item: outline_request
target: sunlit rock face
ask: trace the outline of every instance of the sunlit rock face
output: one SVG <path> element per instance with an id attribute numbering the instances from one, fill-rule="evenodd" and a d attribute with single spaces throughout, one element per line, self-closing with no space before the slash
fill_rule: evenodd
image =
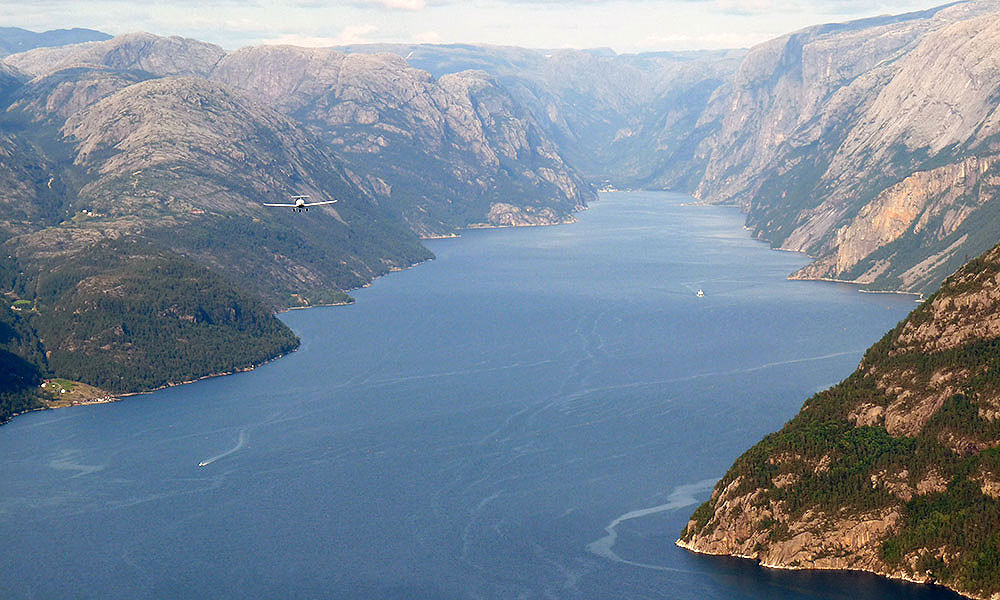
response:
<path id="1" fill-rule="evenodd" d="M 806 252 L 818 259 L 795 276 L 853 281 L 878 289 L 929 292 L 967 259 L 990 248 L 1000 237 L 1000 222 L 990 217 L 996 193 L 997 117 L 1000 57 L 996 42 L 1000 34 L 1000 6 L 995 2 L 973 2 L 907 15 L 810 28 L 752 48 L 729 87 L 719 90 L 705 114 L 721 120 L 721 125 L 699 148 L 709 160 L 695 194 L 705 201 L 739 203 L 748 213 L 748 224 L 756 236 L 782 248 Z"/>

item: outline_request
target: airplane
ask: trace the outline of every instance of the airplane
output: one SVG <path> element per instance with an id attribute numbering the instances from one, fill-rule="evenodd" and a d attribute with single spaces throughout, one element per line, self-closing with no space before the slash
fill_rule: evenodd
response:
<path id="1" fill-rule="evenodd" d="M 297 195 L 289 197 L 294 203 L 264 203 L 263 206 L 276 207 L 290 207 L 296 212 L 301 212 L 304 208 L 307 212 L 309 207 L 330 204 L 337 202 L 337 200 L 332 200 L 308 203 L 304 200 L 310 197 L 307 195 Z"/>

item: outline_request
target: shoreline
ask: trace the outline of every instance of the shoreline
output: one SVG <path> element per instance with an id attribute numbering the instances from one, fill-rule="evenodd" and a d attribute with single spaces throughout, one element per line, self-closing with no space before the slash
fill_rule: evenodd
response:
<path id="1" fill-rule="evenodd" d="M 922 293 L 899 290 L 875 290 L 863 289 L 859 286 L 869 285 L 855 280 L 847 280 L 834 278 L 820 277 L 800 277 L 793 274 L 785 278 L 790 281 L 817 281 L 852 285 L 858 287 L 858 292 L 872 294 L 893 294 L 917 296 L 916 301 L 921 301 L 924 297 Z M 796 251 L 781 249 L 776 249 L 787 252 L 794 252 Z"/>
<path id="2" fill-rule="evenodd" d="M 285 307 L 277 310 L 278 314 L 295 310 L 301 310 L 305 309 L 325 307 L 348 306 L 354 304 L 353 297 L 352 300 L 338 303 L 318 304 L 305 305 Z"/>
<path id="3" fill-rule="evenodd" d="M 470 224 L 464 228 L 470 230 L 493 229 L 512 229 L 526 227 L 546 227 L 573 224 L 579 221 L 572 215 L 565 220 L 557 222 L 535 223 L 498 224 L 482 223 L 476 223 Z M 446 236 L 449 237 L 462 237 L 460 236 Z"/>
<path id="4" fill-rule="evenodd" d="M 102 395 L 75 401 L 52 401 L 42 400 L 42 406 L 37 407 L 11 414 L 6 420 L 0 421 L 0 427 L 10 422 L 16 417 L 30 413 L 80 406 L 86 406 L 119 402 L 130 397 L 149 394 L 173 387 L 191 384 L 208 379 L 252 371 L 259 367 L 284 357 L 290 353 L 284 353 L 265 360 L 261 363 L 242 368 L 236 368 L 228 371 L 212 373 L 182 381 L 172 382 L 147 390 L 115 394 L 98 389 Z M 513 225 L 472 224 L 463 229 L 512 229 L 518 227 L 539 227 L 572 224 L 578 221 L 571 215 L 568 220 L 556 223 L 548 223 Z M 276 314 L 297 310 L 325 307 L 349 306 L 355 303 L 352 297 L 350 301 L 335 303 L 284 307 L 276 310 Z M 370 281 L 356 289 L 368 287 L 377 279 L 393 272 L 401 272 L 427 262 L 423 260 L 402 268 L 395 268 L 384 274 L 376 276 Z M 420 239 L 456 239 L 461 237 L 460 233 L 422 238 Z"/>
<path id="5" fill-rule="evenodd" d="M 43 405 L 38 407 L 11 414 L 6 420 L 0 422 L 0 427 L 9 423 L 16 417 L 30 413 L 68 408 L 121 402 L 130 397 L 144 395 L 170 388 L 194 383 L 208 379 L 252 371 L 259 367 L 279 359 L 291 353 L 284 353 L 257 364 L 242 368 L 238 368 L 228 371 L 208 374 L 196 378 L 178 382 L 169 382 L 156 388 L 148 390 L 115 394 L 103 390 L 99 390 L 103 395 L 74 401 L 66 400 L 42 400 Z"/>
<path id="6" fill-rule="evenodd" d="M 77 401 L 56 401 L 42 400 L 42 405 L 37 407 L 10 414 L 6 419 L 0 422 L 0 426 L 6 425 L 12 421 L 17 417 L 32 413 L 81 406 L 87 406 L 101 404 L 107 404 L 121 401 L 124 396 L 105 393 L 105 395 L 90 399 L 85 399 Z"/>
<path id="7" fill-rule="evenodd" d="M 865 573 L 881 577 L 888 580 L 935 587 L 948 590 L 970 600 L 991 600 L 987 597 L 975 596 L 948 586 L 930 578 L 921 580 L 903 573 L 887 573 L 869 569 L 858 569 L 836 568 L 816 566 L 810 567 L 794 566 L 779 564 L 769 564 L 754 557 L 738 554 L 710 552 L 695 548 L 691 543 L 678 539 L 674 543 L 674 545 L 687 551 L 703 556 L 724 557 L 750 561 L 762 568 L 785 571 L 839 572 L 846 573 Z"/>
<path id="8" fill-rule="evenodd" d="M 284 357 L 297 350 L 297 348 L 291 352 L 281 354 L 265 360 L 258 364 L 254 364 L 248 367 L 236 368 L 230 371 L 207 374 L 196 378 L 177 382 L 169 382 L 161 386 L 148 390 L 124 393 L 118 395 L 121 399 L 134 396 L 149 394 L 166 389 L 183 385 L 186 385 L 209 379 L 253 371 L 257 368 Z"/>

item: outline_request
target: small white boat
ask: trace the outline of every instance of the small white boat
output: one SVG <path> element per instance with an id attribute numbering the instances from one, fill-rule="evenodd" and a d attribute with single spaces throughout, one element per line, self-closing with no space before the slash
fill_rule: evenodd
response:
<path id="1" fill-rule="evenodd" d="M 705 294 L 704 293 L 702 289 L 698 289 L 697 292 L 697 297 L 704 297 Z"/>

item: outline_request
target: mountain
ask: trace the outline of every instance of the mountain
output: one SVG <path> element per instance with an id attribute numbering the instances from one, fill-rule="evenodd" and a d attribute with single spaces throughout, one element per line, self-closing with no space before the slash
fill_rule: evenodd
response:
<path id="1" fill-rule="evenodd" d="M 694 152 L 706 165 L 694 195 L 708 202 L 738 203 L 748 214 L 747 225 L 756 236 L 784 249 L 806 252 L 817 259 L 795 277 L 848 280 L 870 288 L 928 293 L 967 259 L 990 248 L 1000 237 L 995 213 L 995 113 L 999 106 L 997 44 L 1000 3 L 988 1 L 959 3 L 917 13 L 808 28 L 752 48 L 732 81 L 717 90 L 701 120 L 721 123 Z"/>
<path id="2" fill-rule="evenodd" d="M 579 170 L 588 181 L 626 187 L 686 188 L 698 184 L 691 166 L 695 145 L 711 130 L 711 125 L 698 122 L 714 92 L 732 77 L 745 53 L 740 51 L 667 52 L 619 55 L 609 50 L 536 50 L 501 46 L 372 44 L 342 47 L 346 53 L 392 53 L 406 58 L 406 62 L 439 78 L 467 70 L 485 71 L 525 107 L 558 147 L 567 162 Z"/>
<path id="3" fill-rule="evenodd" d="M 498 83 L 482 71 L 465 71 L 436 78 L 410 66 L 402 58 L 389 54 L 345 54 L 335 50 L 267 46 L 243 49 L 224 57 L 211 77 L 272 105 L 314 130 L 328 148 L 344 159 L 360 177 L 355 181 L 379 199 L 382 205 L 398 214 L 421 235 L 449 234 L 469 225 L 517 225 L 548 224 L 568 221 L 595 196 L 579 174 L 564 162 L 557 147 L 529 112 Z"/>
<path id="4" fill-rule="evenodd" d="M 3 246 L 2 291 L 11 302 L 9 332 L 0 338 L 0 350 L 17 378 L 3 382 L 3 417 L 38 405 L 37 380 L 49 374 L 73 378 L 116 392 L 132 392 L 257 364 L 296 347 L 293 335 L 270 314 L 271 308 L 350 302 L 347 290 L 368 284 L 374 277 L 432 258 L 416 235 L 446 235 L 467 226 L 545 224 L 566 222 L 594 196 L 590 186 L 567 164 L 530 111 L 483 71 L 468 71 L 435 78 L 390 55 L 348 55 L 336 51 L 275 47 L 248 48 L 232 54 L 196 40 L 139 33 L 58 48 L 43 48 L 7 57 L 0 69 L 0 183 L 0 242 Z M 265 208 L 262 204 L 295 194 L 339 202 L 304 213 Z"/>
<path id="5" fill-rule="evenodd" d="M 111 39 L 110 35 L 97 31 L 79 28 L 52 30 L 38 33 L 15 27 L 0 27 L 0 57 L 42 47 L 61 46 Z"/>
<path id="6" fill-rule="evenodd" d="M 913 13 L 816 26 L 782 36 L 746 51 L 619 55 L 607 50 L 544 50 L 472 45 L 366 45 L 327 49 L 276 47 L 247 48 L 231 53 L 197 41 L 137 34 L 71 47 L 36 50 L 7 58 L 7 64 L 33 76 L 72 66 L 208 78 L 238 90 L 303 124 L 325 150 L 339 156 L 357 185 L 421 236 L 436 236 L 477 224 L 532 224 L 564 221 L 593 197 L 588 185 L 689 190 L 704 202 L 739 204 L 747 213 L 747 228 L 773 246 L 807 253 L 816 260 L 793 277 L 850 281 L 875 289 L 928 293 L 969 257 L 987 250 L 998 238 L 995 197 L 997 81 L 997 0 L 971 0 Z"/>
<path id="7" fill-rule="evenodd" d="M 7 115 L 11 132 L 21 128 L 20 137 L 49 133 L 46 156 L 52 164 L 49 178 L 35 176 L 35 193 L 41 197 L 51 190 L 62 200 L 44 229 L 37 216 L 18 226 L 22 229 L 38 228 L 7 241 L 26 268 L 81 252 L 98 239 L 136 236 L 155 241 L 218 271 L 277 306 L 297 304 L 295 300 L 357 287 L 390 270 L 401 268 L 430 257 L 411 234 L 351 183 L 343 164 L 323 150 L 300 125 L 271 109 L 217 83 L 194 77 L 151 77 L 143 72 L 117 72 L 101 68 L 76 67 L 33 79 L 18 94 Z M 308 193 L 316 199 L 341 198 L 337 206 L 303 215 L 263 208 L 262 201 L 281 199 L 295 193 Z M 8 205 L 40 206 L 11 195 Z M 80 110 L 49 110 L 80 106 Z"/>
<path id="8" fill-rule="evenodd" d="M 206 77 L 218 61 L 225 55 L 225 51 L 217 45 L 177 36 L 165 37 L 142 32 L 119 35 L 107 40 L 50 48 L 42 48 L 6 57 L 3 62 L 33 77 L 44 75 L 64 69 L 80 66 L 101 66 L 120 71 L 143 71 L 156 76 L 193 76 Z"/>
<path id="9" fill-rule="evenodd" d="M 142 35 L 65 48 L 57 55 L 46 49 L 10 58 L 32 74 L 6 65 L 0 85 L 6 108 L 0 119 L 0 227 L 2 291 L 12 307 L 4 316 L 9 332 L 0 336 L 0 357 L 17 377 L 0 382 L 0 420 L 39 404 L 37 380 L 51 374 L 80 380 L 113 392 L 133 392 L 260 364 L 297 346 L 295 336 L 272 314 L 275 308 L 351 301 L 346 291 L 366 284 L 377 276 L 431 258 L 409 227 L 353 182 L 357 177 L 302 124 L 236 90 L 192 73 L 204 73 L 222 54 L 209 45 Z M 302 214 L 261 206 L 299 192 L 339 203 Z"/>
<path id="10" fill-rule="evenodd" d="M 792 277 L 852 281 L 870 289 L 929 293 L 970 257 L 984 252 L 1000 239 L 996 214 L 996 113 L 1000 105 L 997 40 L 1000 4 L 994 0 L 973 0 L 907 14 L 810 27 L 739 52 L 665 53 L 618 55 L 608 51 L 537 50 L 469 45 L 382 45 L 345 47 L 352 52 L 393 52 L 438 77 L 469 68 L 486 71 L 526 107 L 572 165 L 589 181 L 615 186 L 687 190 L 706 203 L 738 204 L 747 214 L 747 228 L 776 247 L 807 253 L 816 260 Z"/>
<path id="11" fill-rule="evenodd" d="M 809 399 L 795 419 L 742 455 L 714 488 L 711 498 L 695 512 L 677 544 L 698 552 L 746 557 L 774 567 L 865 570 L 907 580 L 937 582 L 972 597 L 989 598 L 1000 593 L 1000 427 L 1000 246 L 996 246 L 949 277 L 939 289 L 866 353 L 857 370 L 843 382 Z"/>

